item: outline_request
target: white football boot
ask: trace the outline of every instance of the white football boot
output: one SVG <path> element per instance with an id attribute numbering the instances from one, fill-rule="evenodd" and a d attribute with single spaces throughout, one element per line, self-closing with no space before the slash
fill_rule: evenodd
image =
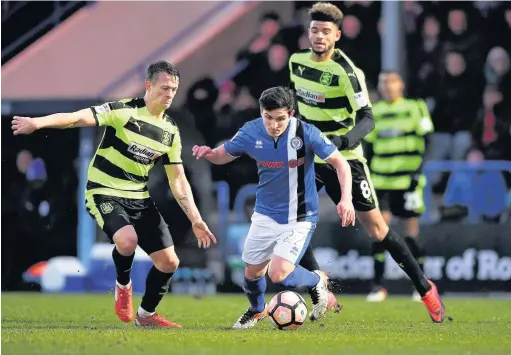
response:
<path id="1" fill-rule="evenodd" d="M 309 317 L 311 321 L 319 320 L 324 317 L 328 309 L 329 300 L 328 281 L 326 275 L 322 272 L 318 271 L 314 271 L 314 273 L 318 274 L 320 278 L 319 282 L 311 289 L 309 291 L 312 301 L 312 310 L 310 313 Z"/>

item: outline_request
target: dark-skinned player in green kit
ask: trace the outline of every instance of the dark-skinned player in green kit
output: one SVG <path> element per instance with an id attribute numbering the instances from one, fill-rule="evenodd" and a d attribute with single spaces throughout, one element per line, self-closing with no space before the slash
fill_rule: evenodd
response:
<path id="1" fill-rule="evenodd" d="M 388 251 L 392 257 L 411 279 L 433 322 L 440 323 L 444 320 L 445 309 L 434 283 L 427 279 L 403 238 L 388 227 L 379 208 L 377 199 L 363 153 L 361 142 L 374 128 L 374 120 L 365 82 L 364 73 L 340 50 L 335 48 L 335 44 L 341 37 L 342 13 L 335 5 L 328 3 L 316 3 L 309 11 L 311 20 L 308 32 L 311 48 L 297 52 L 290 57 L 289 63 L 291 86 L 295 91 L 298 104 L 299 117 L 306 122 L 314 125 L 332 140 L 350 164 L 353 178 L 353 202 L 358 219 L 370 237 Z M 318 191 L 324 186 L 329 196 L 336 205 L 341 200 L 341 191 L 336 181 L 336 171 L 316 156 L 316 183 Z M 309 270 L 318 270 L 319 266 L 309 245 L 299 265 Z"/>

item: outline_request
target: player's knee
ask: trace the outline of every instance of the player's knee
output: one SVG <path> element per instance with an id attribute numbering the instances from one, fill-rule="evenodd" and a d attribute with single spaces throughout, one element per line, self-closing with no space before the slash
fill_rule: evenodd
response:
<path id="1" fill-rule="evenodd" d="M 383 217 L 381 213 L 378 209 L 376 209 L 369 212 L 359 213 L 357 217 L 359 218 L 369 236 L 375 241 L 382 241 L 386 236 L 388 232 L 389 228 Z"/>
<path id="2" fill-rule="evenodd" d="M 136 234 L 132 226 L 126 226 L 122 228 L 115 234 L 113 239 L 117 249 L 121 255 L 132 255 L 135 251 L 138 243 L 138 239 Z M 128 229 L 127 227 L 132 227 Z"/>
<path id="3" fill-rule="evenodd" d="M 268 276 L 272 282 L 273 283 L 281 283 L 288 276 L 290 272 L 281 268 L 274 268 L 270 267 L 268 271 Z"/>
<path id="4" fill-rule="evenodd" d="M 389 227 L 384 223 L 379 223 L 375 222 L 366 227 L 367 232 L 371 238 L 375 241 L 379 242 L 383 240 L 387 234 L 389 229 Z"/>
<path id="5" fill-rule="evenodd" d="M 177 256 L 173 257 L 164 258 L 154 262 L 155 263 L 155 267 L 162 272 L 167 273 L 171 273 L 176 271 L 179 266 L 180 261 L 178 257 Z"/>
<path id="6" fill-rule="evenodd" d="M 245 278 L 249 279 L 250 280 L 256 279 L 264 276 L 266 271 L 265 266 L 257 265 L 252 265 L 246 264 L 245 271 Z"/>

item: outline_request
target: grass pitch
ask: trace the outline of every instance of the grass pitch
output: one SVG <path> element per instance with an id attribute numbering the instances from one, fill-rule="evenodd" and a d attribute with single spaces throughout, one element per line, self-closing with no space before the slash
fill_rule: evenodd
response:
<path id="1" fill-rule="evenodd" d="M 410 298 L 390 298 L 385 302 L 377 304 L 366 303 L 362 297 L 339 297 L 345 309 L 339 314 L 330 313 L 318 324 L 307 321 L 301 329 L 296 331 L 280 331 L 273 329 L 268 320 L 262 321 L 254 330 L 236 331 L 228 329 L 246 309 L 248 303 L 242 295 L 220 295 L 199 300 L 189 297 L 166 296 L 159 308 L 159 312 L 170 319 L 183 325 L 184 329 L 156 330 L 140 330 L 117 320 L 113 310 L 113 295 L 72 295 L 16 294 L 3 293 L 2 298 L 1 312 L 2 327 L 1 334 L 2 354 L 52 354 L 106 354 L 110 355 L 153 354 L 241 354 L 245 355 L 322 354 L 428 354 L 511 354 L 511 300 L 444 299 L 448 314 L 455 320 L 433 325 L 422 303 L 413 303 Z M 141 298 L 136 297 L 137 308 Z"/>

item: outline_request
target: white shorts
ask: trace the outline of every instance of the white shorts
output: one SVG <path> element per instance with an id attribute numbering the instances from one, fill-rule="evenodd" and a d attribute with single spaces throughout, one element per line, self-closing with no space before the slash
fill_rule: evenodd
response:
<path id="1" fill-rule="evenodd" d="M 295 222 L 287 224 L 279 224 L 269 217 L 258 213 L 254 212 L 251 219 L 252 223 L 245 241 L 242 259 L 245 263 L 253 265 L 261 264 L 271 259 L 273 255 L 279 256 L 295 264 L 300 260 L 309 244 L 312 235 L 316 227 L 315 223 L 309 222 Z"/>

